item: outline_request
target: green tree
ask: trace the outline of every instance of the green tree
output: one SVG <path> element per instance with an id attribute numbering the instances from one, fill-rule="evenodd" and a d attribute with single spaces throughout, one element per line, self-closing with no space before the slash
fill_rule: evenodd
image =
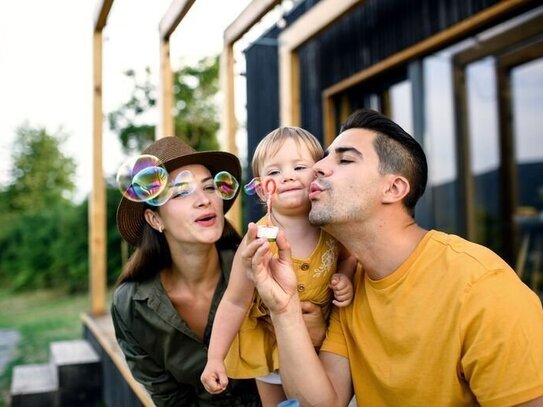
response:
<path id="1" fill-rule="evenodd" d="M 81 215 L 69 198 L 75 189 L 74 177 L 75 173 L 75 161 L 61 152 L 61 145 L 67 139 L 68 135 L 60 131 L 52 135 L 43 128 L 34 128 L 25 123 L 16 130 L 16 135 L 12 148 L 11 180 L 0 192 L 0 221 L 4 226 L 0 231 L 0 281 L 4 286 L 19 289 L 39 288 L 62 285 L 68 287 L 70 272 L 86 267 L 87 249 L 86 245 L 87 235 L 79 233 L 87 220 L 86 214 Z M 67 263 L 72 253 L 67 253 L 75 247 L 79 249 L 73 255 L 77 262 Z"/>
<path id="2" fill-rule="evenodd" d="M 194 66 L 186 66 L 175 72 L 173 76 L 175 135 L 186 141 L 197 150 L 219 149 L 216 134 L 219 128 L 218 114 L 215 98 L 219 88 L 218 76 L 219 70 L 219 61 L 218 57 L 200 59 Z M 126 153 L 140 151 L 155 139 L 155 123 L 149 123 L 149 112 L 156 107 L 157 87 L 150 82 L 150 68 L 146 68 L 144 81 L 140 82 L 133 70 L 125 71 L 126 76 L 132 79 L 134 87 L 130 99 L 114 111 L 108 114 L 109 128 L 117 134 Z"/>
<path id="3" fill-rule="evenodd" d="M 15 212 L 37 211 L 49 207 L 54 203 L 69 200 L 75 190 L 74 178 L 76 167 L 74 159 L 65 155 L 61 150 L 61 146 L 69 136 L 59 130 L 55 135 L 48 134 L 45 128 L 32 128 L 27 123 L 17 128 L 15 140 L 12 146 L 12 159 L 11 180 L 6 190 L 6 196 L 9 208 Z"/>

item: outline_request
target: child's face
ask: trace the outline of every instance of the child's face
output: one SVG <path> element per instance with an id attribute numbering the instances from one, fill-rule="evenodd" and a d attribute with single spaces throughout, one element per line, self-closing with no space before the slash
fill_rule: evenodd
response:
<path id="1" fill-rule="evenodd" d="M 312 167 L 315 162 L 312 155 L 306 145 L 302 145 L 298 146 L 294 140 L 289 138 L 283 144 L 275 155 L 266 157 L 261 168 L 260 176 L 262 181 L 262 185 L 266 185 L 266 181 L 273 179 L 276 185 L 276 190 L 272 197 L 272 206 L 274 212 L 292 213 L 293 214 L 302 211 L 308 212 L 310 208 L 310 203 L 308 195 L 310 183 L 314 180 L 315 176 Z"/>

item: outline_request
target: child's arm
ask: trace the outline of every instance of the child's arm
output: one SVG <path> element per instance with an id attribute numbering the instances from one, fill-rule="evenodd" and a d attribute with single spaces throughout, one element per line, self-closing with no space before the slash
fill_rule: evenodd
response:
<path id="1" fill-rule="evenodd" d="M 224 360 L 229 349 L 236 334 L 239 330 L 253 297 L 254 289 L 254 284 L 247 276 L 245 266 L 240 255 L 240 250 L 243 250 L 245 243 L 245 238 L 237 251 L 234 258 L 229 280 L 227 288 L 219 304 L 213 325 L 208 354 L 208 358 L 207 363 L 201 376 L 201 380 L 204 386 L 209 393 L 214 394 L 220 393 L 226 389 L 228 381 L 224 364 Z"/>
<path id="2" fill-rule="evenodd" d="M 346 307 L 351 303 L 354 295 L 354 291 L 352 283 L 352 279 L 357 267 L 357 262 L 356 258 L 348 253 L 343 246 L 341 246 L 338 261 L 337 272 L 331 277 L 330 288 L 333 290 L 334 296 L 333 304 L 339 307 Z"/>

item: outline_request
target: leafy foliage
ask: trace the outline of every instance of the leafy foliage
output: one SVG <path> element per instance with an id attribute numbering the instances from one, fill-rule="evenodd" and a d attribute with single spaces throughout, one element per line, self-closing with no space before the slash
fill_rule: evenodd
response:
<path id="1" fill-rule="evenodd" d="M 195 66 L 186 66 L 173 73 L 175 135 L 186 141 L 197 150 L 219 149 L 219 145 L 216 136 L 219 126 L 218 115 L 215 98 L 219 88 L 218 76 L 219 68 L 219 57 L 201 59 Z M 155 123 L 148 123 L 151 117 L 150 113 L 155 107 L 157 90 L 150 80 L 150 71 L 147 67 L 144 83 L 139 82 L 133 70 L 128 71 L 124 74 L 133 80 L 133 90 L 130 99 L 116 110 L 108 114 L 108 120 L 110 129 L 118 134 L 125 152 L 140 152 L 155 139 Z"/>
<path id="2" fill-rule="evenodd" d="M 75 184 L 73 180 L 76 167 L 74 159 L 63 154 L 60 149 L 61 144 L 66 140 L 67 135 L 59 131 L 56 135 L 51 135 L 43 128 L 32 128 L 26 124 L 16 129 L 16 137 L 12 149 L 12 160 L 13 164 L 11 172 L 12 181 L 8 187 L 6 197 L 9 207 L 16 212 L 23 212 L 47 208 L 53 203 L 64 201 L 75 191 Z"/>
<path id="3" fill-rule="evenodd" d="M 12 181 L 0 193 L 0 221 L 3 226 L 0 230 L 0 283 L 3 287 L 18 291 L 50 287 L 61 288 L 68 292 L 79 292 L 88 290 L 89 271 L 88 250 L 88 201 L 76 205 L 64 196 L 74 189 L 73 179 L 75 167 L 72 159 L 63 155 L 59 147 L 66 136 L 56 137 L 48 134 L 45 129 L 33 129 L 27 125 L 19 128 L 13 151 Z M 109 282 L 114 282 L 121 268 L 120 252 L 121 248 L 119 234 L 116 228 L 115 216 L 119 195 L 117 189 L 109 188 L 107 196 L 107 239 Z"/>
<path id="4" fill-rule="evenodd" d="M 86 200 L 78 206 L 68 202 L 58 203 L 40 211 L 31 211 L 14 215 L 0 232 L 0 285 L 15 291 L 21 291 L 42 288 L 60 288 L 67 292 L 83 292 L 88 290 L 89 271 L 88 250 L 88 201 Z M 121 268 L 121 239 L 116 227 L 115 218 L 116 209 L 119 199 L 119 191 L 110 187 L 107 192 L 107 267 L 108 273 L 107 280 L 110 285 L 116 280 Z"/>

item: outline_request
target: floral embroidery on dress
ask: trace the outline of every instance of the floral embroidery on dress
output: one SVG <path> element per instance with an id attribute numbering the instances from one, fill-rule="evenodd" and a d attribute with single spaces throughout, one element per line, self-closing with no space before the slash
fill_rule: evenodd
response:
<path id="1" fill-rule="evenodd" d="M 329 273 L 336 265 L 338 254 L 338 248 L 337 241 L 329 236 L 325 241 L 326 249 L 321 258 L 321 263 L 319 267 L 313 274 L 313 278 L 317 278 L 324 274 L 325 275 Z"/>

